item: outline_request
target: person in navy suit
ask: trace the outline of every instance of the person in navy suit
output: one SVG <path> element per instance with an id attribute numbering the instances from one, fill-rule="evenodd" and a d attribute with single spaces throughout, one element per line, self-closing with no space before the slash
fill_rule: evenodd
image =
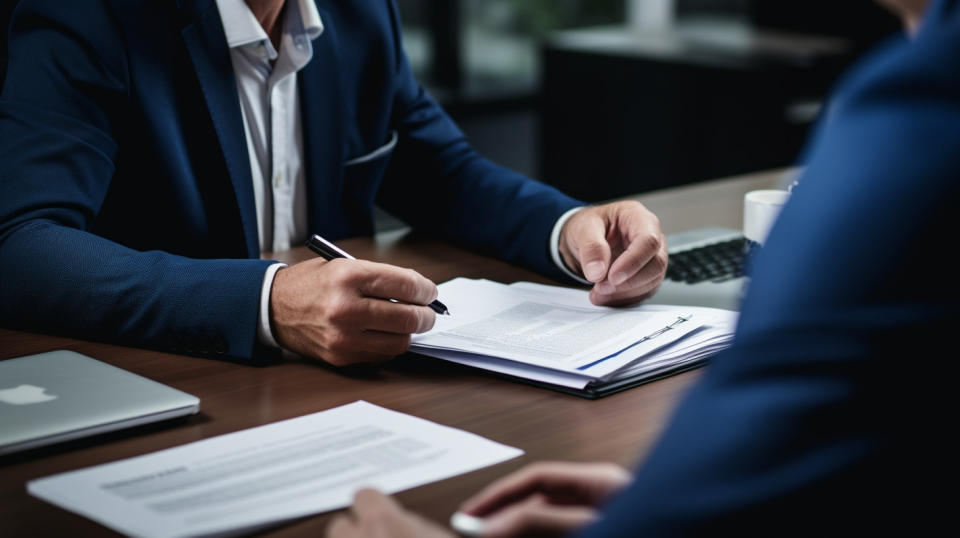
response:
<path id="1" fill-rule="evenodd" d="M 262 253 L 300 246 L 314 232 L 330 240 L 373 234 L 373 205 L 378 204 L 417 230 L 555 277 L 593 285 L 592 298 L 599 305 L 634 303 L 654 293 L 666 269 L 665 242 L 656 217 L 640 204 L 625 202 L 589 207 L 545 185 L 497 166 L 476 154 L 458 128 L 415 80 L 401 46 L 399 19 L 394 1 L 280 0 L 98 0 L 76 4 L 50 0 L 21 0 L 10 21 L 8 70 L 0 103 L 0 325 L 185 353 L 249 358 L 281 348 L 339 365 L 384 360 L 407 350 L 411 334 L 431 328 L 436 285 L 411 270 L 363 261 L 317 259 L 290 266 L 260 259 Z"/>
<path id="2" fill-rule="evenodd" d="M 672 416 L 670 423 L 633 475 L 613 464 L 542 462 L 502 478 L 466 502 L 460 510 L 485 520 L 483 536 L 557 535 L 577 531 L 583 537 L 642 536 L 923 536 L 956 533 L 954 484 L 958 468 L 954 441 L 956 378 L 954 341 L 960 319 L 960 281 L 947 260 L 957 238 L 960 182 L 960 0 L 887 0 L 903 17 L 913 36 L 887 43 L 844 77 L 811 144 L 802 177 L 758 256 L 733 345 L 715 359 Z M 329 525 L 329 536 L 442 536 L 447 531 L 403 510 L 393 499 L 366 489 L 357 495 L 351 514 L 339 516 Z"/>

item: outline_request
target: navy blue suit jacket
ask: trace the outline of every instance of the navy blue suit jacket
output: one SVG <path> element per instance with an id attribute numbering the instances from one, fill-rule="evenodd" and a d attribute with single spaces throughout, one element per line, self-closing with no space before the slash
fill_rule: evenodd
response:
<path id="1" fill-rule="evenodd" d="M 960 1 L 948 0 L 935 3 L 914 41 L 900 39 L 874 54 L 843 81 L 811 147 L 807 168 L 756 262 L 734 345 L 716 359 L 676 412 L 663 436 L 639 467 L 634 484 L 607 507 L 604 520 L 585 531 L 584 536 L 918 535 L 955 533 L 956 423 L 956 336 L 960 327 L 958 277 L 942 256 L 956 244 L 960 203 Z"/>
<path id="2" fill-rule="evenodd" d="M 75 3 L 46 0 L 22 0 L 11 21 L 9 69 L 0 105 L 0 324 L 191 353 L 221 353 L 248 358 L 254 353 L 257 315 L 262 278 L 269 261 L 260 260 L 251 176 L 240 107 L 228 47 L 214 0 L 103 0 Z M 333 240 L 372 233 L 372 206 L 376 202 L 417 229 L 561 278 L 549 257 L 547 237 L 558 216 L 578 203 L 551 188 L 497 166 L 477 155 L 451 120 L 414 79 L 401 47 L 397 7 L 389 0 L 317 0 L 326 31 L 314 41 L 314 58 L 299 74 L 311 230 Z M 397 130 L 400 141 L 390 156 L 350 167 L 344 163 L 384 145 Z"/>

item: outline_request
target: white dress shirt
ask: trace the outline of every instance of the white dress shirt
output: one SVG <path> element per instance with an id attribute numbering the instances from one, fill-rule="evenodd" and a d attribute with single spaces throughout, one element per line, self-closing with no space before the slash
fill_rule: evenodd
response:
<path id="1" fill-rule="evenodd" d="M 289 249 L 294 244 L 303 244 L 307 237 L 307 204 L 300 107 L 296 74 L 312 59 L 312 40 L 323 33 L 323 25 L 313 0 L 297 0 L 288 2 L 283 15 L 280 51 L 276 49 L 244 0 L 216 0 L 229 48 L 239 96 L 250 163 L 257 219 L 260 251 L 276 251 Z M 263 343 L 277 347 L 269 322 L 269 299 L 274 275 L 284 264 L 273 264 L 266 273 L 262 284 L 257 338 Z"/>
<path id="2" fill-rule="evenodd" d="M 310 62 L 313 52 L 311 41 L 323 33 L 324 27 L 313 0 L 287 0 L 282 23 L 283 29 L 280 50 L 276 50 L 263 28 L 243 0 L 216 0 L 229 48 L 238 90 L 250 162 L 257 218 L 260 251 L 277 251 L 303 244 L 307 238 L 307 205 L 300 107 L 296 73 Z M 275 274 L 284 264 L 277 263 L 268 268 L 262 285 L 257 339 L 262 343 L 279 348 L 270 329 L 269 310 L 270 293 Z M 571 272 L 562 261 L 558 248 L 560 231 L 564 223 L 577 209 L 562 215 L 555 225 L 550 240 L 552 260 L 568 275 L 584 283 L 589 283 Z"/>

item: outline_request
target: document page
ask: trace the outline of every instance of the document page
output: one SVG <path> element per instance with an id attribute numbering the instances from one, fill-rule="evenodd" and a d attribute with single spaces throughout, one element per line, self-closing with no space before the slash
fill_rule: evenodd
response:
<path id="1" fill-rule="evenodd" d="M 439 285 L 440 293 L 452 316 L 439 316 L 432 331 L 413 337 L 413 350 L 431 354 L 424 350 L 434 349 L 464 352 L 511 360 L 572 373 L 589 373 L 595 376 L 605 375 L 702 324 L 676 311 L 648 310 L 640 308 L 622 309 L 595 306 L 579 301 L 579 296 L 562 292 L 552 295 L 540 290 L 535 291 L 488 281 L 458 278 Z M 678 317 L 684 317 L 687 323 L 668 334 L 661 330 L 678 322 Z M 654 334 L 665 334 L 658 340 L 647 338 Z"/>
<path id="2" fill-rule="evenodd" d="M 736 312 L 694 306 L 690 311 L 707 321 L 702 326 L 686 333 L 678 333 L 681 337 L 652 352 L 638 357 L 633 363 L 612 371 L 608 368 L 593 367 L 577 372 L 566 372 L 478 354 L 441 349 L 431 349 L 424 354 L 464 365 L 549 384 L 575 389 L 583 389 L 592 382 L 599 380 L 622 379 L 647 374 L 653 374 L 685 364 L 697 363 L 729 346 L 732 340 L 736 319 Z M 653 309 L 663 309 L 662 305 L 648 305 Z M 606 375 L 597 375 L 602 370 Z"/>
<path id="3" fill-rule="evenodd" d="M 349 506 L 356 490 L 367 486 L 393 493 L 498 463 L 522 455 L 522 451 L 461 431 L 360 401 L 329 410 L 225 435 L 134 458 L 31 481 L 26 485 L 30 494 L 129 535 L 151 537 L 172 537 L 239 533 L 290 519 Z"/>
<path id="4" fill-rule="evenodd" d="M 614 381 L 649 379 L 700 363 L 731 344 L 738 313 L 713 308 L 648 304 L 613 309 L 591 305 L 588 291 L 526 282 L 517 282 L 507 285 L 490 281 L 459 278 L 440 284 L 440 296 L 452 312 L 452 316 L 439 316 L 432 331 L 414 337 L 412 351 L 437 358 L 540 383 L 577 390 L 586 390 L 589 384 L 595 387 Z"/>

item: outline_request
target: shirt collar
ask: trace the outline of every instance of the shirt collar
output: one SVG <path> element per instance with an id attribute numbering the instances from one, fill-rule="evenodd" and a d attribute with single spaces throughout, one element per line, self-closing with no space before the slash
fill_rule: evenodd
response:
<path id="1" fill-rule="evenodd" d="M 314 0 L 297 0 L 302 23 L 304 31 L 310 40 L 316 39 L 323 33 L 324 27 Z"/>
<path id="2" fill-rule="evenodd" d="M 233 48 L 269 40 L 263 28 L 254 16 L 244 0 L 216 0 L 229 48 Z M 287 0 L 288 4 L 296 3 L 299 12 L 302 28 L 295 29 L 284 27 L 284 32 L 301 32 L 312 40 L 321 35 L 324 29 L 323 24 L 316 6 L 313 0 Z"/>

